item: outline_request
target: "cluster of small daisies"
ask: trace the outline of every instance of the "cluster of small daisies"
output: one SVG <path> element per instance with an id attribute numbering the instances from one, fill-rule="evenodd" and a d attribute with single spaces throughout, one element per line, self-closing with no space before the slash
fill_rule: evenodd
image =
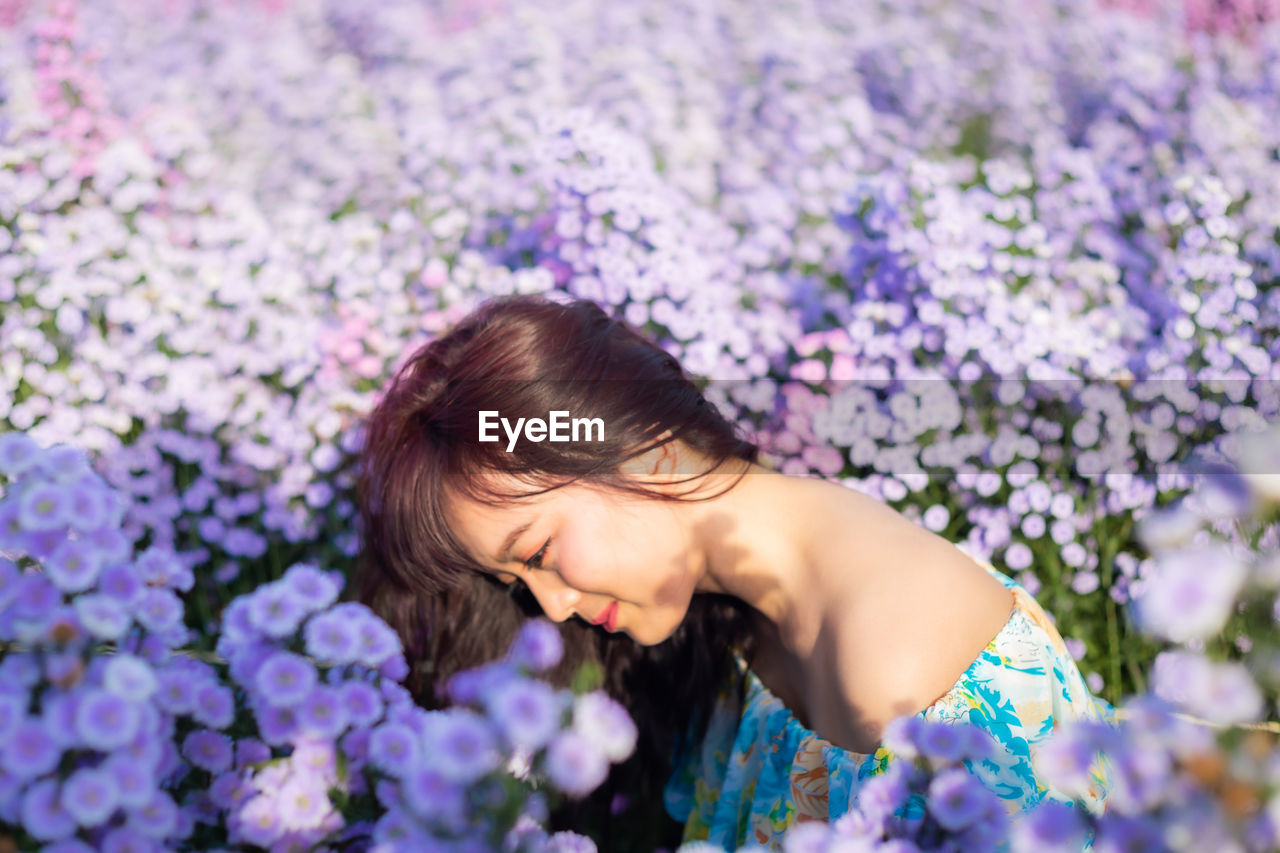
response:
<path id="1" fill-rule="evenodd" d="M 63 445 L 45 449 L 23 433 L 0 434 L 0 832 L 25 849 L 129 851 L 224 848 L 420 850 L 433 843 L 452 850 L 556 851 L 585 843 L 578 835 L 542 831 L 552 797 L 586 795 L 603 781 L 611 764 L 626 759 L 636 746 L 636 728 L 622 707 L 601 692 L 556 691 L 535 677 L 561 659 L 561 635 L 544 619 L 525 624 L 504 660 L 455 676 L 449 687 L 457 705 L 438 712 L 420 709 L 400 682 L 409 673 L 398 636 L 363 604 L 339 600 L 343 577 L 302 562 L 233 602 L 224 611 L 213 657 L 193 651 L 179 593 L 192 589 L 192 570 L 173 553 L 154 546 L 138 552 L 119 528 L 126 501 L 91 469 L 84 451 Z"/>

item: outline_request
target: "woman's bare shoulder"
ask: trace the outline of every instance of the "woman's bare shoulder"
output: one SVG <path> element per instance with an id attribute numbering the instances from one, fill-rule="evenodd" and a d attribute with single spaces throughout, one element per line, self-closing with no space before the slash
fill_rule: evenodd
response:
<path id="1" fill-rule="evenodd" d="M 815 709 L 815 719 L 855 721 L 845 736 L 866 744 L 870 734 L 898 715 L 919 713 L 945 694 L 1007 622 L 1013 607 L 1013 595 L 981 566 L 953 544 L 870 497 L 856 493 L 839 501 L 854 511 L 844 524 L 834 528 L 826 546 L 816 552 L 823 589 L 814 591 L 829 602 L 823 617 L 823 648 L 813 661 L 825 660 L 824 710 Z"/>

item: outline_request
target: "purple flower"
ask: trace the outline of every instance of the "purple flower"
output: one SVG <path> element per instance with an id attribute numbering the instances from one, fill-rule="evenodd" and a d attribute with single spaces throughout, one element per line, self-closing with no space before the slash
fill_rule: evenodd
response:
<path id="1" fill-rule="evenodd" d="M 992 796 L 972 774 L 962 768 L 950 768 L 940 772 L 930 781 L 928 791 L 929 799 L 928 808 L 940 825 L 951 831 L 959 831 L 975 821 L 982 815 Z"/>
<path id="2" fill-rule="evenodd" d="M 176 553 L 169 546 L 157 545 L 148 548 L 137 556 L 134 569 L 146 584 L 157 587 L 176 586 L 174 581 L 182 575 L 184 567 Z"/>
<path id="3" fill-rule="evenodd" d="M 73 446 L 62 444 L 58 444 L 48 447 L 38 459 L 39 469 L 49 476 L 61 481 L 77 479 L 90 471 L 87 458 L 83 450 Z"/>
<path id="4" fill-rule="evenodd" d="M 1172 650 L 1158 653 L 1152 668 L 1152 690 L 1155 695 L 1178 706 L 1187 712 L 1214 722 L 1228 725 L 1258 721 L 1265 710 L 1263 695 L 1247 669 L 1240 664 L 1232 662 L 1212 662 L 1199 653 Z"/>
<path id="5" fill-rule="evenodd" d="M 205 730 L 198 730 L 188 734 L 183 743 L 182 753 L 195 766 L 215 774 L 221 773 L 231 768 L 233 757 L 233 745 L 231 739 L 222 733 Z"/>
<path id="6" fill-rule="evenodd" d="M 271 758 L 271 751 L 268 745 L 255 739 L 246 738 L 238 741 L 236 745 L 236 769 L 242 769 L 249 765 L 264 762 Z"/>
<path id="7" fill-rule="evenodd" d="M 315 669 L 309 661 L 294 653 L 279 651 L 268 657 L 257 672 L 254 683 L 262 699 L 269 704 L 277 706 L 289 706 L 297 704 L 309 694 L 316 684 L 317 676 Z"/>
<path id="8" fill-rule="evenodd" d="M 100 766 L 111 777 L 120 805 L 127 807 L 139 807 L 149 801 L 155 789 L 155 780 L 151 772 L 153 766 L 145 762 L 138 762 L 126 754 L 115 753 Z"/>
<path id="9" fill-rule="evenodd" d="M 970 740 L 962 730 L 963 724 L 930 721 L 921 727 L 916 739 L 919 750 L 925 756 L 942 763 L 957 762 L 964 756 Z"/>
<path id="10" fill-rule="evenodd" d="M 540 750 L 559 729 L 564 705 L 553 689 L 544 683 L 522 678 L 518 678 L 496 688 L 488 694 L 487 710 L 499 727 L 508 743 L 532 751 Z M 590 737 L 598 726 L 591 732 L 582 732 Z"/>
<path id="11" fill-rule="evenodd" d="M 299 726 L 296 706 L 278 706 L 266 705 L 254 708 L 258 724 L 259 732 L 263 740 L 270 744 L 279 746 L 289 742 L 298 732 Z"/>
<path id="12" fill-rule="evenodd" d="M 563 641 L 557 628 L 546 619 L 530 619 L 522 625 L 508 652 L 508 660 L 515 665 L 536 672 L 544 671 L 558 664 L 563 654 Z"/>
<path id="13" fill-rule="evenodd" d="M 868 827 L 877 835 L 884 831 L 885 826 L 903 804 L 907 802 L 911 792 L 908 783 L 909 765 L 900 762 L 889 764 L 885 771 L 869 778 L 857 791 L 856 809 L 864 815 Z"/>
<path id="14" fill-rule="evenodd" d="M 395 632 L 381 620 L 369 614 L 367 618 L 361 620 L 357 625 L 358 647 L 357 660 L 372 668 L 377 668 L 387 659 L 403 653 L 400 642 Z"/>
<path id="15" fill-rule="evenodd" d="M 324 685 L 320 685 L 313 688 L 306 698 L 297 706 L 297 715 L 300 730 L 309 735 L 329 739 L 336 739 L 346 727 L 348 722 L 346 710 L 341 700 L 341 695 L 336 688 Z"/>
<path id="16" fill-rule="evenodd" d="M 95 583 L 101 569 L 101 554 L 92 544 L 82 540 L 68 540 L 62 542 L 44 562 L 44 567 L 51 579 L 63 590 L 69 592 L 79 592 L 87 589 Z"/>
<path id="17" fill-rule="evenodd" d="M 158 690 L 155 695 L 157 705 L 163 710 L 171 714 L 180 715 L 191 713 L 195 702 L 195 694 L 199 684 L 193 681 L 190 674 L 177 668 L 170 667 L 161 671 L 157 676 Z"/>
<path id="18" fill-rule="evenodd" d="M 75 729 L 80 738 L 90 747 L 104 751 L 110 751 L 128 744 L 138 734 L 141 715 L 137 705 L 107 690 L 90 690 L 80 703 L 75 716 Z"/>
<path id="19" fill-rule="evenodd" d="M 62 805 L 76 820 L 81 825 L 87 827 L 100 825 L 109 818 L 118 805 L 117 793 L 112 775 L 100 769 L 84 768 L 74 772 L 67 781 L 61 792 Z"/>
<path id="20" fill-rule="evenodd" d="M 171 797 L 163 791 L 155 791 L 144 805 L 130 809 L 128 815 L 128 826 L 142 834 L 155 839 L 163 839 L 174 834 L 178 826 L 179 810 Z"/>
<path id="21" fill-rule="evenodd" d="M 1142 595 L 1133 600 L 1135 614 L 1142 630 L 1174 642 L 1185 642 L 1192 639 L 1206 639 L 1221 631 L 1234 606 L 1236 598 L 1247 578 L 1248 568 L 1224 546 L 1209 545 L 1157 555 L 1153 573 Z"/>
<path id="22" fill-rule="evenodd" d="M 369 684 L 359 681 L 351 681 L 342 684 L 339 688 L 342 702 L 352 726 L 356 728 L 364 728 L 374 725 L 383 714 L 383 703 L 380 694 Z"/>
<path id="23" fill-rule="evenodd" d="M 134 602 L 142 591 L 143 585 L 132 567 L 123 565 L 116 565 L 104 569 L 100 575 L 98 582 L 98 589 L 102 594 L 125 604 L 130 604 Z"/>
<path id="24" fill-rule="evenodd" d="M 546 754 L 546 771 L 549 779 L 556 787 L 573 797 L 582 797 L 598 787 L 607 777 L 609 764 L 607 758 L 595 744 L 577 732 L 571 730 L 560 733 L 550 744 Z"/>
<path id="25" fill-rule="evenodd" d="M 338 613 L 330 612 L 314 616 L 307 622 L 303 633 L 307 653 L 314 658 L 328 660 L 338 664 L 346 664 L 355 660 L 358 640 L 357 630 L 347 618 Z"/>
<path id="26" fill-rule="evenodd" d="M 249 599 L 248 614 L 253 627 L 264 634 L 277 638 L 283 638 L 295 632 L 306 614 L 306 609 L 292 588 L 279 581 L 274 581 L 260 587 L 252 593 Z"/>
<path id="27" fill-rule="evenodd" d="M 435 766 L 449 778 L 464 784 L 469 784 L 495 769 L 500 761 L 495 734 L 489 722 L 474 712 L 463 709 L 450 709 L 445 711 L 430 714 L 429 742 L 432 748 L 431 754 Z"/>
<path id="28" fill-rule="evenodd" d="M 421 748 L 416 734 L 406 726 L 398 723 L 385 723 L 373 730 L 369 745 L 369 760 L 393 776 L 402 778 L 421 761 Z"/>
<path id="29" fill-rule="evenodd" d="M 70 488 L 68 513 L 71 526 L 82 532 L 91 532 L 103 527 L 108 523 L 112 508 L 112 492 L 95 473 L 82 477 L 73 483 Z"/>
<path id="30" fill-rule="evenodd" d="M 0 473 L 14 479 L 34 468 L 43 450 L 31 437 L 22 432 L 11 431 L 0 434 Z"/>
<path id="31" fill-rule="evenodd" d="M 429 765 L 412 768 L 404 778 L 402 790 L 405 801 L 410 808 L 421 817 L 428 820 L 441 818 L 450 814 L 461 814 L 465 809 L 465 788 Z"/>
<path id="32" fill-rule="evenodd" d="M 891 720 L 885 726 L 882 737 L 883 744 L 887 750 L 897 756 L 912 758 L 920 754 L 918 743 L 924 729 L 931 724 L 918 716 L 901 716 Z"/>
<path id="33" fill-rule="evenodd" d="M 49 531 L 65 527 L 69 523 L 70 495 L 68 489 L 60 484 L 46 483 L 32 483 L 17 494 L 19 519 L 23 528 L 30 531 Z"/>
<path id="34" fill-rule="evenodd" d="M 62 604 L 62 596 L 57 587 L 45 575 L 29 573 L 23 575 L 17 582 L 14 596 L 9 606 L 12 613 L 18 618 L 40 623 Z"/>
<path id="35" fill-rule="evenodd" d="M 399 808 L 390 808 L 376 821 L 373 832 L 373 838 L 376 844 L 398 850 L 419 849 L 426 845 L 420 844 L 422 833 L 416 821 Z"/>
<path id="36" fill-rule="evenodd" d="M 1073 853 L 1082 849 L 1085 839 L 1086 830 L 1078 809 L 1074 806 L 1054 799 L 1046 798 L 1015 822 L 1012 827 L 1011 838 L 1014 850 L 1041 851 L 1048 853 Z"/>
<path id="37" fill-rule="evenodd" d="M 162 634 L 180 625 L 183 615 L 183 607 L 182 602 L 175 593 L 167 589 L 149 588 L 142 592 L 136 606 L 135 614 L 137 621 L 149 631 L 158 634 Z"/>
<path id="38" fill-rule="evenodd" d="M 0 754 L 5 769 L 13 776 L 26 779 L 36 777 L 52 771 L 58 764 L 62 751 L 58 744 L 45 730 L 40 721 L 27 719 L 17 725 Z"/>
<path id="39" fill-rule="evenodd" d="M 222 729 L 231 725 L 235 717 L 234 695 L 228 687 L 214 683 L 209 683 L 198 688 L 191 713 L 198 722 L 211 728 Z"/>
<path id="40" fill-rule="evenodd" d="M 259 795 L 248 801 L 236 816 L 234 823 L 237 833 L 245 842 L 262 847 L 268 847 L 283 834 L 284 828 L 278 810 L 278 805 L 274 798 L 267 795 Z"/>
<path id="41" fill-rule="evenodd" d="M 20 810 L 22 826 L 25 830 L 37 839 L 48 841 L 65 838 L 73 834 L 77 830 L 76 820 L 65 808 L 59 794 L 56 781 L 50 780 L 43 780 L 31 786 L 24 795 Z"/>
<path id="42" fill-rule="evenodd" d="M 251 796 L 255 793 L 254 787 L 239 771 L 224 773 L 218 776 L 210 787 L 209 794 L 213 802 L 220 808 L 230 811 L 234 811 Z"/>
<path id="43" fill-rule="evenodd" d="M 290 568 L 281 580 L 293 591 L 295 597 L 309 611 L 321 611 L 333 604 L 341 590 L 340 584 L 334 576 L 308 564 L 297 564 Z"/>

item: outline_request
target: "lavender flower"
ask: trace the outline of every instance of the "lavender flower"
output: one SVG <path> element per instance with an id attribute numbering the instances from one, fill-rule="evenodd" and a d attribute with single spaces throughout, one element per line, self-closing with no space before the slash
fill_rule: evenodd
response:
<path id="1" fill-rule="evenodd" d="M 112 775 L 99 769 L 84 768 L 76 771 L 70 776 L 60 792 L 62 807 L 82 826 L 88 827 L 97 826 L 106 821 L 118 805 L 117 793 Z"/>
<path id="2" fill-rule="evenodd" d="M 544 671 L 558 664 L 563 654 L 563 642 L 558 630 L 546 619 L 533 619 L 525 622 L 521 627 L 508 653 L 508 658 L 511 663 L 534 672 Z"/>
<path id="3" fill-rule="evenodd" d="M 129 743 L 139 731 L 141 716 L 138 706 L 117 694 L 102 690 L 91 690 L 79 703 L 75 717 L 75 730 L 83 742 L 95 749 L 110 751 Z"/>
<path id="4" fill-rule="evenodd" d="M 205 730 L 198 730 L 189 734 L 183 742 L 182 753 L 195 766 L 215 774 L 223 773 L 231 767 L 233 758 L 233 745 L 230 738 L 221 733 Z"/>
<path id="5" fill-rule="evenodd" d="M 298 704 L 297 713 L 300 730 L 314 737 L 333 739 L 339 737 L 348 724 L 348 716 L 341 694 L 337 688 L 321 685 L 313 688 L 304 700 Z"/>
<path id="6" fill-rule="evenodd" d="M 22 825 L 31 835 L 40 840 L 49 841 L 66 838 L 74 833 L 77 827 L 76 819 L 66 809 L 61 799 L 56 781 L 48 779 L 37 782 L 28 789 L 23 797 L 20 814 Z"/>
<path id="7" fill-rule="evenodd" d="M 468 710 L 450 709 L 431 716 L 429 731 L 433 763 L 446 778 L 462 784 L 470 784 L 499 766 L 499 756 L 495 734 L 487 720 Z"/>
<path id="8" fill-rule="evenodd" d="M 930 781 L 928 791 L 929 802 L 928 807 L 930 812 L 945 829 L 952 831 L 962 830 L 979 819 L 989 805 L 993 795 L 983 787 L 979 781 L 966 770 L 958 768 L 942 770 Z"/>
<path id="9" fill-rule="evenodd" d="M 307 653 L 313 657 L 331 661 L 339 665 L 355 661 L 358 642 L 357 632 L 350 620 L 337 613 L 329 612 L 320 614 L 308 620 L 304 632 Z"/>
<path id="10" fill-rule="evenodd" d="M 394 776 L 402 777 L 407 773 L 420 761 L 421 753 L 417 737 L 413 731 L 406 726 L 395 723 L 385 723 L 373 730 L 369 746 L 369 754 L 370 760 Z"/>
<path id="11" fill-rule="evenodd" d="M 55 740 L 47 733 L 40 722 L 28 719 L 18 724 L 0 750 L 0 763 L 9 774 L 19 778 L 29 779 L 40 776 L 51 771 L 57 764 L 61 756 L 61 749 Z"/>
<path id="12" fill-rule="evenodd" d="M 284 834 L 284 826 L 279 814 L 279 807 L 271 796 L 260 794 L 247 802 L 238 812 L 234 826 L 239 836 L 247 843 L 262 847 L 268 847 Z"/>
<path id="13" fill-rule="evenodd" d="M 248 611 L 251 622 L 256 629 L 271 637 L 280 638 L 291 634 L 296 631 L 306 613 L 305 606 L 291 587 L 282 581 L 276 581 L 258 588 L 250 597 Z"/>
<path id="14" fill-rule="evenodd" d="M 258 671 L 255 680 L 255 686 L 264 701 L 274 706 L 292 706 L 306 698 L 315 686 L 317 679 L 316 671 L 310 662 L 298 655 L 289 652 L 279 651 L 267 658 Z"/>
<path id="15" fill-rule="evenodd" d="M 1146 592 L 1135 601 L 1136 615 L 1145 631 L 1178 642 L 1209 637 L 1221 630 L 1247 577 L 1247 567 L 1223 547 L 1208 546 L 1162 554 L 1158 557 L 1155 573 Z"/>
<path id="16" fill-rule="evenodd" d="M 507 742 L 515 746 L 532 751 L 540 750 L 560 728 L 563 703 L 553 690 L 543 683 L 524 679 L 515 679 L 494 689 L 487 697 L 487 708 L 491 718 L 495 720 Z M 608 730 L 608 723 L 598 718 L 586 720 L 601 709 L 593 707 L 582 708 L 584 724 L 594 733 L 602 729 L 600 739 L 612 745 L 621 740 L 615 730 Z"/>
<path id="17" fill-rule="evenodd" d="M 608 760 L 598 746 L 583 735 L 571 730 L 557 735 L 548 746 L 546 756 L 546 773 L 553 785 L 571 796 L 581 797 L 598 787 L 605 779 L 608 773 Z"/>

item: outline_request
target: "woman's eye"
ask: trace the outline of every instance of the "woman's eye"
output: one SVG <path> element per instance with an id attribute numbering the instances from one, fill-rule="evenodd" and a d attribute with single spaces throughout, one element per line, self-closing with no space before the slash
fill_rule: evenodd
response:
<path id="1" fill-rule="evenodd" d="M 535 568 L 542 568 L 542 561 L 550 542 L 549 538 L 544 544 L 541 549 L 525 562 L 525 566 L 530 569 Z"/>

